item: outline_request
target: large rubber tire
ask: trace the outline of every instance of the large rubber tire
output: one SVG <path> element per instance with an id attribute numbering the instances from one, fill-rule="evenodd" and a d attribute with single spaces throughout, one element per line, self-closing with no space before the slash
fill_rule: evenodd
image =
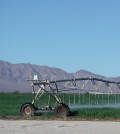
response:
<path id="1" fill-rule="evenodd" d="M 35 108 L 33 104 L 29 103 L 26 103 L 22 105 L 20 111 L 21 115 L 25 117 L 30 117 L 34 115 Z"/>
<path id="2" fill-rule="evenodd" d="M 68 105 L 65 104 L 65 103 L 62 103 L 58 104 L 55 108 L 54 112 L 56 116 L 68 116 L 70 112 L 70 110 L 68 106 Z"/>

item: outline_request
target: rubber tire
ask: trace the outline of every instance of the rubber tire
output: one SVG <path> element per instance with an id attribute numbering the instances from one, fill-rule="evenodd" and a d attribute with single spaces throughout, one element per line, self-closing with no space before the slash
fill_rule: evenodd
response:
<path id="1" fill-rule="evenodd" d="M 26 103 L 22 105 L 20 109 L 20 112 L 22 116 L 26 117 L 30 117 L 34 115 L 35 108 L 33 104 L 29 103 Z"/>
<path id="2" fill-rule="evenodd" d="M 62 103 L 58 104 L 55 108 L 54 112 L 56 116 L 68 116 L 70 112 L 70 110 L 68 106 L 68 105 L 65 104 L 65 103 Z"/>

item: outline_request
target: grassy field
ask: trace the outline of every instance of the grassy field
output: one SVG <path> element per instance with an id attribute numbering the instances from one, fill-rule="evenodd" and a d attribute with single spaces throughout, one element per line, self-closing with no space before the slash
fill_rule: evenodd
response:
<path id="1" fill-rule="evenodd" d="M 12 115 L 13 117 L 13 115 L 18 116 L 20 115 L 20 108 L 22 104 L 26 102 L 30 102 L 32 96 L 29 94 L 12 94 L 6 93 L 8 94 L 0 94 L 0 116 L 8 115 Z"/>
<path id="2" fill-rule="evenodd" d="M 113 105 L 119 104 L 120 99 L 119 101 L 120 96 L 118 95 L 100 95 L 80 94 L 82 95 L 73 94 L 65 95 L 67 94 L 64 94 L 60 95 L 61 98 L 66 104 L 76 106 L 86 106 L 91 106 L 90 108 L 88 107 L 84 108 L 72 109 L 73 117 L 75 118 L 79 118 L 94 119 L 92 118 L 101 119 L 120 119 L 120 109 L 119 107 L 113 108 L 100 108 L 98 107 L 94 108 L 94 106 L 101 105 L 115 104 Z M 20 108 L 23 103 L 30 102 L 32 101 L 32 94 L 14 94 L 16 93 L 11 94 L 7 93 L 8 94 L 1 93 L 0 96 L 0 117 L 7 116 L 19 116 L 20 118 Z M 56 103 L 53 98 L 52 98 L 46 94 L 41 97 L 36 105 L 39 106 L 43 107 L 48 104 L 54 107 L 56 104 Z"/>

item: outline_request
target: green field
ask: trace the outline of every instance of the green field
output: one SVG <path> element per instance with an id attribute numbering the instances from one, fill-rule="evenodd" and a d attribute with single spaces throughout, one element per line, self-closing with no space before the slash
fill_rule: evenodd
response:
<path id="1" fill-rule="evenodd" d="M 119 107 L 115 107 L 107 108 L 106 107 L 102 108 L 96 107 L 98 106 L 101 105 L 101 106 L 108 105 L 119 105 L 120 100 L 120 96 L 118 95 L 101 95 L 79 94 L 62 94 L 60 96 L 63 102 L 64 102 L 69 105 L 73 105 L 72 112 L 74 114 L 70 115 L 75 118 L 84 118 L 89 119 L 93 118 L 104 119 L 120 119 L 120 109 Z M 12 94 L 6 93 L 8 94 L 1 93 L 0 96 L 0 117 L 11 116 L 16 116 L 21 117 L 20 112 L 20 108 L 23 103 L 30 102 L 32 101 L 32 94 L 22 94 L 10 93 Z M 45 94 L 39 99 L 38 103 L 36 103 L 36 106 L 44 107 L 46 105 L 56 106 L 56 103 L 53 98 Z M 78 107 L 77 109 L 75 108 L 74 110 L 74 106 L 78 106 Z M 87 106 L 85 107 L 79 107 L 79 106 Z M 93 106 L 97 106 L 95 107 Z"/>

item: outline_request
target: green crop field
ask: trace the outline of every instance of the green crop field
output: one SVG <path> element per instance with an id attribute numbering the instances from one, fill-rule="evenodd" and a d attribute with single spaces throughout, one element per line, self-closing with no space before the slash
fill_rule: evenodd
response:
<path id="1" fill-rule="evenodd" d="M 101 95 L 83 94 L 61 94 L 60 96 L 61 100 L 67 104 L 71 107 L 72 106 L 73 117 L 76 118 L 84 118 L 88 119 L 92 118 L 105 119 L 120 119 L 120 106 L 119 108 L 120 100 L 120 96 L 119 94 L 113 95 L 107 95 L 103 94 Z M 20 113 L 20 109 L 21 105 L 27 102 L 31 102 L 33 98 L 32 94 L 28 93 L 27 94 L 13 93 L 1 93 L 0 96 L 0 117 L 5 116 L 21 116 Z M 36 104 L 36 106 L 44 107 L 44 106 L 49 104 L 49 105 L 53 106 L 53 107 L 57 105 L 53 98 L 46 94 L 44 94 L 39 100 Z M 111 103 L 113 107 L 105 107 L 110 105 L 111 106 Z M 99 107 L 100 105 L 101 107 Z M 104 107 L 102 107 L 103 105 Z"/>
<path id="2" fill-rule="evenodd" d="M 19 113 L 21 105 L 26 102 L 30 102 L 31 98 L 31 94 L 8 94 L 10 93 L 4 94 L 5 93 L 1 94 L 0 95 L 0 116 L 9 115 L 13 115 L 18 116 L 20 115 L 20 111 Z"/>

